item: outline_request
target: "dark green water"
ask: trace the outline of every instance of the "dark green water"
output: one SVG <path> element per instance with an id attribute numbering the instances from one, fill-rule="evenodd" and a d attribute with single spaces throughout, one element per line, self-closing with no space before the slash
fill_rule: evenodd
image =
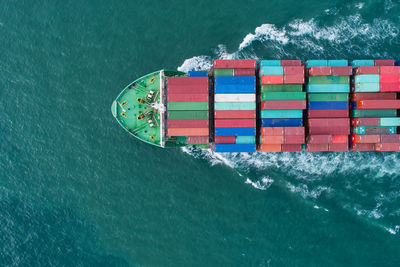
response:
<path id="1" fill-rule="evenodd" d="M 0 2 L 0 128 L 0 266 L 342 266 L 400 266 L 400 153 L 358 153 L 258 154 L 216 155 L 211 152 L 187 149 L 163 150 L 143 144 L 130 136 L 116 123 L 109 110 L 112 101 L 124 86 L 141 75 L 163 68 L 196 69 L 210 65 L 212 58 L 238 58 L 249 57 L 270 59 L 353 58 L 400 58 L 400 5 L 398 1 L 291 1 L 131 1 L 89 1 L 9 0 Z"/>

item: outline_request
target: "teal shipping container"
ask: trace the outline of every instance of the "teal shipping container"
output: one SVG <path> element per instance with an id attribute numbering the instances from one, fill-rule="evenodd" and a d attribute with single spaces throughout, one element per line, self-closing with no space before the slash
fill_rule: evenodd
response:
<path id="1" fill-rule="evenodd" d="M 309 84 L 307 85 L 306 86 L 306 90 L 307 92 L 316 93 L 349 93 L 350 91 L 350 85 L 348 84 Z"/>
<path id="2" fill-rule="evenodd" d="M 236 136 L 235 139 L 235 144 L 255 144 L 255 138 L 257 137 L 253 136 Z"/>
<path id="3" fill-rule="evenodd" d="M 261 99 L 262 101 L 273 100 L 306 100 L 306 92 L 264 92 L 262 93 L 261 94 Z"/>
<path id="4" fill-rule="evenodd" d="M 256 103 L 254 102 L 216 102 L 215 105 L 215 110 L 255 110 L 256 108 Z"/>
<path id="5" fill-rule="evenodd" d="M 367 135 L 372 134 L 370 135 L 381 134 L 397 134 L 397 127 L 393 126 L 388 127 L 376 126 L 360 126 L 353 128 L 353 134 Z"/>
<path id="6" fill-rule="evenodd" d="M 388 118 L 397 116 L 397 110 L 395 109 L 355 109 L 350 111 L 353 118 L 357 118 L 360 117 L 364 118 L 383 117 L 388 117 Z"/>
<path id="7" fill-rule="evenodd" d="M 307 83 L 310 84 L 349 84 L 350 82 L 350 77 L 348 76 L 311 76 L 307 78 Z"/>
<path id="8" fill-rule="evenodd" d="M 363 75 L 356 75 L 354 79 L 354 82 L 357 83 L 379 83 L 380 80 L 379 75 L 375 74 L 365 74 Z"/>
<path id="9" fill-rule="evenodd" d="M 400 126 L 400 117 L 396 117 L 398 118 L 380 118 L 380 126 Z"/>
<path id="10" fill-rule="evenodd" d="M 283 75 L 283 67 L 279 66 L 265 66 L 260 68 L 260 76 L 265 75 Z"/>
<path id="11" fill-rule="evenodd" d="M 354 91 L 357 92 L 379 92 L 380 90 L 380 84 L 378 83 L 356 83 L 354 86 Z"/>
<path id="12" fill-rule="evenodd" d="M 328 60 L 328 66 L 348 66 L 348 60 Z"/>
<path id="13" fill-rule="evenodd" d="M 302 118 L 303 116 L 303 111 L 301 110 L 261 110 L 261 118 L 264 119 L 272 119 L 276 118 L 276 119 L 295 118 Z"/>
<path id="14" fill-rule="evenodd" d="M 281 66 L 281 61 L 279 60 L 261 60 L 259 64 L 260 68 L 266 66 Z"/>
<path id="15" fill-rule="evenodd" d="M 306 69 L 310 67 L 319 66 L 328 66 L 328 60 L 307 60 L 305 63 L 305 67 Z"/>
<path id="16" fill-rule="evenodd" d="M 354 68 L 362 66 L 374 66 L 374 60 L 354 60 L 351 62 L 351 66 Z"/>

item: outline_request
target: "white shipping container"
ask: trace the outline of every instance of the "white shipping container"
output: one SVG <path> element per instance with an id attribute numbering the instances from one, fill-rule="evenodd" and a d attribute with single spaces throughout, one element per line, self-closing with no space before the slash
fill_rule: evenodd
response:
<path id="1" fill-rule="evenodd" d="M 215 94 L 215 102 L 253 102 L 256 100 L 256 96 L 254 93 L 250 93 L 248 94 Z"/>

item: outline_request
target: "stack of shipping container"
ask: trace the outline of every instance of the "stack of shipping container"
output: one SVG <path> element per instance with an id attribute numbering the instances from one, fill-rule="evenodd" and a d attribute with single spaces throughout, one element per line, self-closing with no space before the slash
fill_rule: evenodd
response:
<path id="1" fill-rule="evenodd" d="M 400 109 L 400 101 L 397 97 L 397 93 L 400 92 L 400 66 L 394 66 L 394 60 L 355 60 L 351 63 L 354 68 L 354 77 L 352 80 L 352 94 L 351 98 L 352 102 L 352 117 L 351 122 L 352 126 L 351 147 L 352 151 L 400 151 L 400 136 L 397 132 L 400 122 L 398 115 L 398 109 Z"/>
<path id="2" fill-rule="evenodd" d="M 196 77 L 167 77 L 167 115 L 168 117 L 166 130 L 169 137 L 174 137 L 189 144 L 209 144 L 209 85 L 207 72 L 192 72 L 192 76 L 198 76 Z"/>
<path id="3" fill-rule="evenodd" d="M 352 75 L 352 69 L 347 60 L 310 60 L 305 62 L 307 79 L 306 84 L 307 95 L 308 99 L 306 151 L 347 151 L 349 147 L 350 124 L 349 113 L 350 75 Z"/>
<path id="4" fill-rule="evenodd" d="M 302 151 L 305 140 L 305 133 L 303 123 L 303 110 L 306 109 L 306 95 L 303 91 L 304 77 L 304 67 L 299 60 L 262 60 L 259 67 L 260 83 L 261 90 L 260 95 L 261 106 L 260 117 L 261 121 L 260 136 L 260 145 L 257 151 L 264 152 L 291 152 Z"/>
<path id="5" fill-rule="evenodd" d="M 215 92 L 214 99 L 214 112 L 215 142 L 214 150 L 217 152 L 256 152 L 256 97 L 256 83 L 255 76 L 256 60 L 214 60 L 214 77 L 215 75 L 214 88 Z"/>

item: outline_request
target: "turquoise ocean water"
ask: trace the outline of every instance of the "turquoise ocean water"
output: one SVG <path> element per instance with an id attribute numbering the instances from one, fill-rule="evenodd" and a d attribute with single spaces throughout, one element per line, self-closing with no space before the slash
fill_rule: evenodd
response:
<path id="1" fill-rule="evenodd" d="M 163 68 L 186 70 L 207 68 L 215 58 L 299 59 L 332 58 L 342 59 L 385 58 L 400 58 L 400 2 L 393 0 L 254 1 L 99 1 L 8 0 L 0 3 L 0 250 L 0 266 L 367 266 L 400 266 L 400 153 L 359 153 L 241 154 L 219 155 L 206 151 L 189 149 L 164 150 L 141 143 L 126 133 L 113 118 L 110 111 L 110 104 L 124 86 L 139 76 Z"/>

